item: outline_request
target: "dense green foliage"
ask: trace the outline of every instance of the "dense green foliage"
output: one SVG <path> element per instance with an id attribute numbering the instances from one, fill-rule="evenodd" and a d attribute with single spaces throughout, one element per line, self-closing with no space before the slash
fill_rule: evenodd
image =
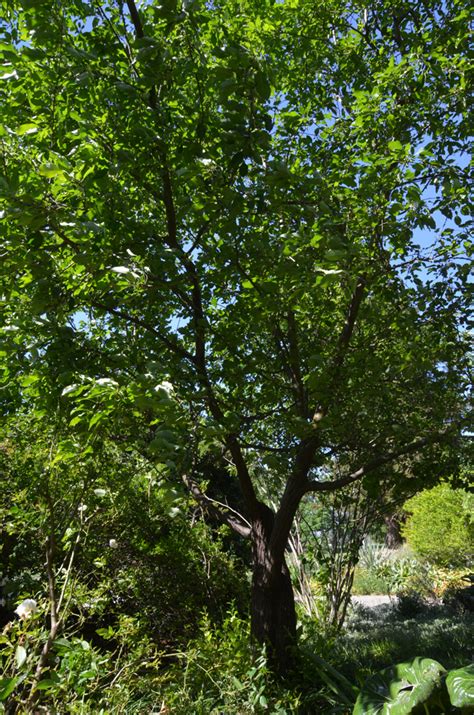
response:
<path id="1" fill-rule="evenodd" d="M 220 623 L 234 599 L 245 614 L 247 606 L 246 572 L 229 537 L 228 528 L 206 524 L 183 490 L 163 480 L 155 466 L 138 455 L 121 453 L 114 444 L 103 443 L 100 453 L 83 453 L 81 461 L 64 456 L 73 447 L 67 439 L 56 441 L 59 434 L 44 422 L 40 425 L 30 418 L 23 417 L 3 431 L 0 442 L 0 473 L 4 487 L 0 494 L 0 520 L 2 539 L 0 550 L 1 626 L 6 625 L 0 645 L 1 672 L 7 677 L 19 677 L 11 705 L 27 701 L 31 696 L 40 649 L 48 637 L 48 610 L 53 599 L 61 633 L 51 646 L 50 663 L 42 680 L 42 693 L 60 710 L 77 711 L 86 693 L 91 711 L 99 707 L 101 687 L 123 668 L 136 672 L 157 666 L 162 651 L 182 647 L 199 632 L 199 616 L 205 609 L 215 623 Z M 14 609 L 24 598 L 35 599 L 39 610 L 32 620 L 15 624 Z M 138 698 L 145 681 L 136 689 L 126 679 L 110 695 L 110 707 L 124 699 L 124 690 L 131 700 Z M 18 647 L 25 656 L 18 660 Z"/>
<path id="2" fill-rule="evenodd" d="M 345 0 L 150 0 L 137 6 L 133 0 L 1 0 L 0 35 L 1 74 L 0 277 L 0 404 L 2 408 L 0 520 L 2 586 L 5 596 L 0 697 L 14 713 L 43 707 L 72 712 L 136 712 L 195 704 L 200 712 L 317 709 L 338 691 L 324 667 L 304 664 L 297 649 L 297 622 L 287 548 L 301 503 L 317 514 L 308 531 L 326 531 L 318 548 L 333 611 L 347 605 L 355 560 L 368 521 L 341 547 L 340 515 L 349 512 L 354 523 L 386 498 L 395 504 L 461 469 L 469 426 L 469 204 L 468 0 L 387 1 Z M 290 678 L 288 688 L 273 674 L 276 669 Z M 342 591 L 334 581 L 342 573 L 346 581 Z"/>
<path id="3" fill-rule="evenodd" d="M 474 496 L 461 489 L 454 489 L 445 483 L 429 490 L 425 490 L 412 497 L 404 506 L 409 515 L 403 530 L 404 537 L 416 553 L 433 563 L 442 566 L 468 566 L 472 564 L 474 549 Z"/>
<path id="4" fill-rule="evenodd" d="M 144 5 L 138 25 L 108 1 L 98 8 L 77 0 L 62 4 L 5 2 L 2 52 L 8 67 L 2 78 L 5 126 L 2 137 L 4 160 L 2 229 L 6 244 L 2 259 L 5 396 L 14 400 L 17 388 L 38 407 L 62 410 L 72 429 L 89 430 L 90 440 L 111 429 L 116 404 L 126 391 L 150 430 L 128 431 L 123 414 L 119 430 L 145 446 L 168 417 L 158 410 L 152 388 L 165 378 L 173 383 L 184 415 L 180 434 L 173 436 L 174 423 L 152 444 L 158 460 L 165 463 L 172 450 L 179 469 L 189 469 L 192 452 L 224 444 L 236 465 L 245 457 L 250 473 L 263 452 L 245 446 L 259 444 L 285 482 L 310 445 L 306 475 L 312 483 L 323 480 L 335 454 L 340 469 L 347 477 L 361 466 L 368 473 L 397 458 L 396 476 L 425 480 L 446 470 L 448 455 L 436 445 L 449 423 L 455 437 L 465 410 L 459 402 L 467 381 L 464 337 L 468 196 L 463 154 L 469 145 L 465 88 L 466 11 L 461 1 L 431 2 L 419 9 L 346 5 L 335 0 L 317 11 L 312 2 L 263 3 L 239 2 Z M 436 211 L 450 220 L 426 255 L 413 238 L 416 228 L 434 227 Z M 93 385 L 109 377 L 109 401 Z M 173 448 L 181 436 L 193 451 Z M 62 400 L 61 392 L 73 383 L 79 387 Z M 436 197 L 424 195 L 428 183 Z"/>
<path id="5" fill-rule="evenodd" d="M 1 558 L 4 596 L 10 609 L 25 593 L 43 599 L 48 590 L 47 574 L 41 570 L 45 545 L 50 539 L 54 544 L 54 561 L 61 580 L 61 567 L 73 556 L 73 578 L 68 585 L 69 607 L 76 616 L 95 628 L 112 625 L 121 616 L 131 616 L 144 636 L 159 644 L 182 642 L 197 629 L 197 614 L 206 607 L 214 617 L 222 616 L 233 599 L 237 599 L 245 610 L 245 590 L 242 586 L 242 565 L 232 554 L 232 543 L 227 540 L 226 554 L 222 548 L 228 527 L 210 529 L 196 511 L 193 525 L 189 522 L 194 512 L 185 492 L 163 481 L 154 465 L 136 455 L 125 455 L 110 444 L 104 444 L 100 454 L 84 456 L 81 462 L 63 460 L 64 442 L 55 445 L 52 432 L 43 427 L 40 431 L 31 420 L 22 419 L 3 434 L 0 468 L 5 487 L 0 496 L 0 515 L 2 530 Z"/>

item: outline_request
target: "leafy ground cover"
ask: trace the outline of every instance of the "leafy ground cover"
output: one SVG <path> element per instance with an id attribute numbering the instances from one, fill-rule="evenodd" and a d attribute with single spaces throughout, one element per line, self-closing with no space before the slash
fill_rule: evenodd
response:
<path id="1" fill-rule="evenodd" d="M 474 657 L 474 614 L 466 612 L 462 613 L 448 606 L 420 604 L 415 612 L 408 614 L 397 606 L 383 605 L 372 608 L 356 607 L 350 615 L 346 629 L 336 641 L 332 658 L 347 676 L 359 681 L 368 675 L 393 663 L 400 662 L 420 655 L 438 660 L 448 669 L 464 665 Z"/>
<path id="2" fill-rule="evenodd" d="M 58 638 L 53 648 L 55 666 L 42 681 L 39 705 L 51 713 L 144 713 L 214 715 L 225 713 L 230 715 L 275 714 L 352 713 L 359 692 L 370 677 L 394 664 L 410 661 L 417 657 L 434 659 L 448 670 L 466 666 L 473 657 L 474 614 L 446 605 L 435 605 L 401 599 L 398 605 L 383 605 L 372 608 L 357 606 L 350 608 L 345 628 L 338 633 L 329 631 L 313 618 L 304 618 L 300 624 L 301 647 L 294 659 L 292 671 L 282 680 L 272 673 L 265 652 L 252 645 L 248 619 L 231 609 L 220 624 L 205 616 L 201 617 L 194 637 L 185 645 L 161 651 L 150 641 L 137 641 L 133 647 L 133 623 L 122 623 L 122 643 L 117 654 L 113 640 L 107 645 L 107 634 L 101 629 L 104 640 L 101 644 L 92 644 L 79 634 Z M 40 614 L 35 613 L 3 631 L 3 651 L 8 638 L 13 642 L 16 633 L 16 647 L 12 652 L 16 674 L 11 697 L 5 696 L 6 713 L 22 712 L 22 685 L 31 681 L 35 663 L 31 660 Z"/>
<path id="3" fill-rule="evenodd" d="M 256 657 L 250 646 L 248 624 L 232 613 L 220 629 L 213 629 L 208 622 L 203 622 L 201 634 L 170 668 L 157 691 L 170 712 L 183 713 L 191 712 L 206 715 L 210 713 L 262 713 L 311 715 L 315 713 L 351 713 L 359 691 L 370 677 L 394 664 L 413 660 L 418 657 L 434 659 L 448 670 L 464 666 L 471 660 L 474 631 L 474 614 L 457 611 L 447 606 L 425 605 L 414 613 L 407 614 L 395 606 L 382 606 L 374 608 L 357 607 L 351 610 L 346 627 L 340 634 L 331 636 L 311 620 L 300 625 L 302 632 L 302 650 L 293 673 L 283 681 L 274 678 L 268 668 L 264 653 Z"/>

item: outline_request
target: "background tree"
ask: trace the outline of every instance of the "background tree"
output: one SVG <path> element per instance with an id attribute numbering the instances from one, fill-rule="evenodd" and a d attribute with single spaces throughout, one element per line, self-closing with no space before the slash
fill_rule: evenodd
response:
<path id="1" fill-rule="evenodd" d="M 370 495 L 388 470 L 396 488 L 424 484 L 456 468 L 456 443 L 466 416 L 467 342 L 465 337 L 468 171 L 465 167 L 468 125 L 465 81 L 468 9 L 464 2 L 429 0 L 415 10 L 409 2 L 343 3 L 228 1 L 148 4 L 138 10 L 134 2 L 15 2 L 3 2 L 2 48 L 6 69 L 1 78 L 5 118 L 3 133 L 2 291 L 5 299 L 2 321 L 7 405 L 16 399 L 16 384 L 40 409 L 57 410 L 94 443 L 110 432 L 125 447 L 144 451 L 172 475 L 182 475 L 197 500 L 217 511 L 196 479 L 199 454 L 218 449 L 228 462 L 229 479 L 238 480 L 244 506 L 243 515 L 221 507 L 221 518 L 253 544 L 252 629 L 257 640 L 267 642 L 284 670 L 297 625 L 285 550 L 293 518 L 305 494 L 333 491 L 360 480 Z M 270 509 L 260 497 L 254 464 L 271 457 L 282 487 L 277 510 Z M 425 251 L 414 239 L 417 228 L 432 228 L 433 243 Z M 342 476 L 330 478 L 335 462 Z"/>

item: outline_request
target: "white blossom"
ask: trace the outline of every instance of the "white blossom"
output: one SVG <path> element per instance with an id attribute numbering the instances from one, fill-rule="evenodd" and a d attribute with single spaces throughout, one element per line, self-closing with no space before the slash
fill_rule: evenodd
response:
<path id="1" fill-rule="evenodd" d="M 119 545 L 117 540 L 113 538 L 109 540 L 109 547 L 115 549 L 117 549 Z"/>
<path id="2" fill-rule="evenodd" d="M 198 160 L 202 165 L 206 167 L 209 166 L 215 166 L 215 162 L 211 159 L 209 158 L 199 158 Z"/>
<path id="3" fill-rule="evenodd" d="M 96 384 L 102 386 L 114 386 L 112 387 L 118 386 L 118 382 L 110 378 L 100 378 L 95 380 Z"/>
<path id="4" fill-rule="evenodd" d="M 32 599 L 25 599 L 19 604 L 15 610 L 15 613 L 23 620 L 28 618 L 35 614 L 37 610 L 37 604 L 36 600 Z"/>
<path id="5" fill-rule="evenodd" d="M 172 384 L 168 381 L 163 381 L 163 382 L 159 384 L 155 387 L 155 391 L 157 391 L 161 390 L 165 391 L 168 396 L 171 396 L 174 392 L 174 388 Z"/>

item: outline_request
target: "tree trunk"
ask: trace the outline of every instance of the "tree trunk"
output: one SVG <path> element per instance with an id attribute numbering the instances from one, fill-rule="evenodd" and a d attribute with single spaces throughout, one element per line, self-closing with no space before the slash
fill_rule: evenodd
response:
<path id="1" fill-rule="evenodd" d="M 291 666 L 293 650 L 296 645 L 296 615 L 293 589 L 288 568 L 284 559 L 272 577 L 272 555 L 269 550 L 269 541 L 274 519 L 273 511 L 261 503 L 259 518 L 254 521 L 252 529 L 253 559 L 253 570 L 251 604 L 251 632 L 254 639 L 260 644 L 266 646 L 270 661 L 275 669 L 281 674 L 285 674 Z"/>
<path id="2" fill-rule="evenodd" d="M 391 549 L 395 549 L 401 546 L 403 542 L 401 531 L 401 520 L 399 514 L 395 513 L 395 514 L 385 516 L 384 520 L 385 522 L 386 528 L 385 545 Z"/>

